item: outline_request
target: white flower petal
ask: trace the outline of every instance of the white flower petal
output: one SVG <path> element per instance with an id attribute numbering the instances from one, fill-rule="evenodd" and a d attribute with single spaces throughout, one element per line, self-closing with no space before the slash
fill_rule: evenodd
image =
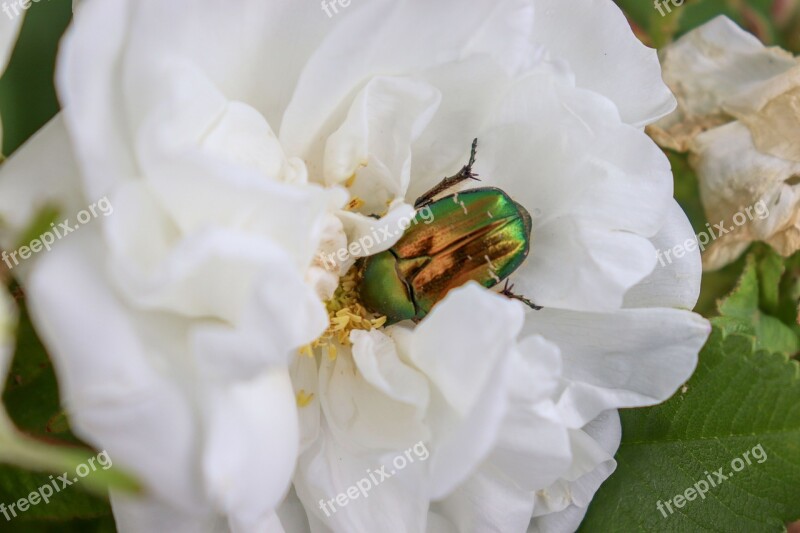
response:
<path id="1" fill-rule="evenodd" d="M 355 449 L 399 449 L 430 437 L 430 432 L 423 420 L 428 394 L 428 385 L 417 371 L 400 361 L 390 341 L 384 337 L 381 341 L 380 352 L 368 344 L 371 339 L 362 339 L 355 335 L 359 342 L 353 349 L 359 352 L 357 358 L 351 355 L 349 349 L 338 347 L 339 354 L 334 362 L 323 356 L 320 366 L 320 383 L 319 390 L 322 407 L 331 432 L 339 441 Z M 375 366 L 378 358 L 400 375 L 394 376 L 391 384 L 386 382 L 387 376 Z M 366 375 L 358 371 L 354 358 L 364 364 Z M 392 395 L 386 395 L 387 389 L 391 389 Z"/>
<path id="2" fill-rule="evenodd" d="M 328 326 L 328 318 L 314 291 L 285 267 L 287 263 L 275 262 L 269 266 L 259 282 L 253 284 L 251 299 L 243 311 L 244 315 L 235 326 L 216 324 L 204 324 L 196 326 L 191 333 L 191 340 L 198 362 L 199 372 L 207 379 L 215 381 L 246 379 L 261 372 L 267 367 L 286 366 L 290 353 L 316 339 Z"/>
<path id="3" fill-rule="evenodd" d="M 342 223 L 349 243 L 345 260 L 338 259 L 343 267 L 351 265 L 353 259 L 377 254 L 391 248 L 402 236 L 409 223 L 414 217 L 415 212 L 413 207 L 400 200 L 395 200 L 388 207 L 389 211 L 379 219 L 353 212 L 339 210 L 338 215 Z"/>
<path id="4" fill-rule="evenodd" d="M 427 407 L 429 399 L 429 390 L 427 382 L 421 373 L 403 363 L 399 358 L 394 344 L 390 338 L 376 329 L 368 332 L 356 330 L 351 335 L 353 359 L 361 375 L 367 382 L 388 397 L 410 405 L 416 406 L 421 414 Z"/>
<path id="5" fill-rule="evenodd" d="M 498 62 L 485 55 L 477 55 L 420 72 L 420 77 L 441 92 L 442 98 L 438 111 L 413 147 L 412 180 L 407 197 L 410 203 L 448 176 L 455 174 L 468 161 L 471 142 L 476 137 L 480 137 L 485 122 L 497 100 L 501 99 L 510 82 L 509 75 Z M 478 148 L 480 161 L 483 157 L 482 143 Z M 481 72 L 482 76 L 476 76 L 475 72 Z"/>
<path id="6" fill-rule="evenodd" d="M 225 6 L 212 1 L 179 0 L 166 6 L 154 0 L 114 0 L 109 2 L 89 2 L 77 11 L 74 25 L 64 41 L 58 72 L 58 85 L 67 110 L 70 129 L 79 141 L 79 158 L 93 181 L 104 181 L 103 175 L 120 179 L 137 175 L 137 163 L 131 146 L 126 146 L 129 136 L 135 136 L 140 124 L 150 116 L 163 97 L 158 91 L 165 88 L 164 79 L 177 66 L 196 65 L 205 75 L 209 83 L 229 100 L 247 102 L 263 114 L 276 131 L 280 125 L 282 111 L 291 97 L 294 84 L 307 58 L 335 24 L 322 15 L 317 5 L 249 0 Z M 124 62 L 123 83 L 115 83 L 123 55 Z M 188 19 L 183 16 L 188 11 L 196 15 Z M 181 24 L 167 23 L 181 19 Z"/>
<path id="7" fill-rule="evenodd" d="M 261 374 L 250 381 L 211 390 L 207 397 L 206 444 L 203 454 L 203 475 L 210 497 L 226 515 L 234 517 L 238 522 L 247 526 L 246 531 L 255 531 L 254 526 L 270 515 L 287 493 L 297 457 L 299 437 L 294 395 L 288 373 L 277 370 Z"/>
<path id="8" fill-rule="evenodd" d="M 506 384 L 510 378 L 510 361 L 514 353 L 514 343 L 523 321 L 521 305 L 487 291 L 476 284 L 471 283 L 449 293 L 415 330 L 407 356 L 434 384 L 436 393 L 431 396 L 430 423 L 433 429 L 431 468 L 433 498 L 443 497 L 464 480 L 491 450 L 507 408 Z"/>
<path id="9" fill-rule="evenodd" d="M 346 113 L 348 102 L 367 80 L 376 73 L 415 71 L 461 59 L 469 55 L 486 54 L 508 59 L 517 56 L 516 45 L 525 40 L 532 28 L 514 24 L 508 25 L 509 30 L 490 39 L 483 36 L 484 32 L 504 26 L 522 14 L 522 20 L 529 20 L 527 9 L 515 0 L 476 2 L 467 9 L 454 0 L 391 2 L 385 0 L 365 3 L 359 10 L 355 3 L 309 60 L 298 82 L 294 97 L 286 112 L 279 136 L 290 154 L 304 157 L 319 151 L 313 147 L 330 133 L 331 124 L 339 123 Z M 412 38 L 408 28 L 414 29 Z M 453 19 L 457 12 L 457 24 Z"/>
<path id="10" fill-rule="evenodd" d="M 533 499 L 530 491 L 520 489 L 489 467 L 485 467 L 473 475 L 437 507 L 440 511 L 459 532 L 476 531 L 514 532 L 525 531 L 530 521 L 533 508 Z M 428 531 L 438 531 L 433 528 Z"/>
<path id="11" fill-rule="evenodd" d="M 41 209 L 49 205 L 57 206 L 64 215 L 71 215 L 87 206 L 82 197 L 78 171 L 72 153 L 72 146 L 67 136 L 63 121 L 63 115 L 57 115 L 9 158 L 0 168 L 0 211 L 3 223 L 2 234 L 2 243 L 5 248 L 12 249 L 18 244 L 17 240 L 28 227 L 30 220 Z"/>
<path id="12" fill-rule="evenodd" d="M 327 138 L 323 176 L 327 186 L 341 184 L 354 177 L 354 183 L 349 187 L 353 195 L 365 201 L 362 212 L 381 214 L 389 202 L 405 195 L 410 180 L 411 160 L 411 145 L 430 121 L 441 100 L 441 94 L 428 84 L 403 78 L 374 77 L 356 97 L 343 124 Z"/>
<path id="13" fill-rule="evenodd" d="M 592 0 L 574 0 L 567 2 L 560 0 L 535 0 L 535 40 L 545 46 L 555 57 L 566 61 L 575 75 L 577 85 L 602 95 L 613 101 L 625 123 L 635 126 L 643 126 L 672 111 L 675 106 L 675 101 L 662 79 L 656 51 L 646 47 L 635 37 L 623 13 L 613 2 Z"/>
<path id="14" fill-rule="evenodd" d="M 19 30 L 25 17 L 25 13 L 23 9 L 22 12 L 16 16 L 11 16 L 0 18 L 0 75 L 4 72 L 12 53 L 15 43 L 17 39 Z"/>
<path id="15" fill-rule="evenodd" d="M 522 356 L 513 361 L 509 391 L 510 397 L 508 410 L 498 435 L 498 440 L 489 460 L 493 469 L 501 472 L 508 482 L 514 483 L 518 489 L 524 489 L 530 492 L 547 486 L 554 482 L 569 468 L 572 459 L 569 448 L 569 435 L 553 400 L 560 391 L 562 366 L 559 347 L 538 336 L 529 336 L 518 344 Z"/>
<path id="16" fill-rule="evenodd" d="M 625 294 L 624 307 L 630 308 L 661 307 L 680 308 L 690 310 L 694 308 L 700 293 L 701 263 L 698 240 L 686 215 L 677 202 L 673 201 L 664 226 L 651 240 L 658 253 L 659 261 L 651 274 Z M 665 257 L 665 252 L 677 247 L 683 256 L 679 257 L 671 254 Z"/>
<path id="17" fill-rule="evenodd" d="M 425 531 L 428 533 L 459 533 L 459 531 L 453 523 L 438 512 L 429 509 L 428 516 L 427 527 Z"/>
<path id="18" fill-rule="evenodd" d="M 142 497 L 132 497 L 128 495 L 112 491 L 110 497 L 117 530 L 121 533 L 135 533 L 159 531 L 168 531 L 172 533 L 231 533 L 224 517 L 211 513 L 198 513 L 194 514 L 182 513 L 154 498 Z"/>
<path id="19" fill-rule="evenodd" d="M 621 122 L 616 109 L 605 99 L 571 86 L 567 80 L 554 79 L 551 70 L 547 69 L 522 79 L 509 91 L 480 138 L 480 152 L 475 171 L 507 192 L 533 215 L 532 246 L 528 259 L 513 277 L 519 291 L 543 306 L 591 310 L 619 309 L 625 292 L 652 272 L 656 259 L 650 239 L 663 225 L 672 201 L 672 180 L 668 161 L 661 150 L 641 131 Z"/>
<path id="20" fill-rule="evenodd" d="M 518 489 L 530 492 L 547 486 L 556 481 L 570 467 L 573 457 L 569 449 L 569 433 L 562 421 L 561 414 L 552 401 L 543 401 L 536 405 L 526 405 L 521 402 L 515 402 L 511 404 L 498 435 L 498 440 L 489 460 L 493 468 Z"/>
<path id="21" fill-rule="evenodd" d="M 232 160 L 249 167 L 267 177 L 278 180 L 284 177 L 289 163 L 276 136 L 262 115 L 255 109 L 241 102 L 231 102 L 213 129 L 204 139 L 203 146 L 212 154 Z M 304 183 L 305 177 L 298 180 Z"/>
<path id="22" fill-rule="evenodd" d="M 402 450 L 397 453 L 354 453 L 351 449 L 339 445 L 334 437 L 323 428 L 323 437 L 318 440 L 314 447 L 301 456 L 295 488 L 310 517 L 313 532 L 349 533 L 355 531 L 384 531 L 390 533 L 403 533 L 423 530 L 430 495 L 426 492 L 424 482 L 427 465 L 420 456 L 411 455 L 415 460 L 412 464 Z M 400 470 L 394 463 L 395 458 L 400 456 L 406 460 L 406 466 Z M 325 525 L 316 529 L 314 522 Z M 336 503 L 337 496 L 341 502 Z"/>
<path id="23" fill-rule="evenodd" d="M 557 533 L 565 531 L 575 531 L 581 522 L 596 491 L 616 468 L 616 462 L 613 457 L 620 444 L 621 436 L 621 426 L 617 411 L 606 411 L 581 430 L 572 430 L 572 447 L 574 455 L 578 458 L 571 477 L 576 479 L 572 481 L 562 481 L 543 491 L 537 492 L 534 510 L 534 518 L 527 533 Z"/>
<path id="24" fill-rule="evenodd" d="M 121 55 L 127 33 L 127 17 L 126 0 L 113 0 L 106 2 L 89 2 L 81 6 L 72 26 L 65 35 L 57 69 L 57 83 L 64 107 L 64 121 L 71 134 L 75 149 L 75 157 L 83 171 L 82 177 L 94 192 L 94 185 L 135 175 L 137 171 L 131 150 L 125 143 L 128 134 L 125 130 L 125 110 L 119 105 L 118 96 L 113 90 L 117 86 L 110 81 L 115 70 L 117 58 Z M 97 47 L 96 42 L 103 42 L 105 46 Z"/>
<path id="25" fill-rule="evenodd" d="M 625 309 L 613 313 L 597 314 L 545 309 L 528 315 L 524 332 L 541 334 L 548 340 L 557 344 L 562 351 L 564 390 L 558 403 L 567 427 L 580 428 L 605 410 L 650 405 L 666 400 L 690 376 L 696 365 L 698 353 L 711 329 L 706 320 L 690 312 L 671 309 Z"/>
<path id="26" fill-rule="evenodd" d="M 319 374 L 315 358 L 306 356 L 295 356 L 292 360 L 289 370 L 295 394 L 298 399 L 303 398 L 305 405 L 299 405 L 300 449 L 301 453 L 311 446 L 319 435 L 321 422 L 321 412 L 319 386 Z"/>
<path id="27" fill-rule="evenodd" d="M 96 282 L 104 278 L 99 268 L 101 252 L 90 243 L 92 229 L 87 227 L 77 234 L 70 236 L 69 245 L 52 250 L 38 263 L 27 287 L 32 316 L 39 332 L 52 357 L 58 373 L 62 399 L 76 433 L 107 451 L 117 463 L 131 470 L 159 497 L 187 511 L 201 507 L 201 495 L 195 484 L 195 467 L 193 462 L 198 436 L 193 424 L 192 409 L 174 381 L 156 370 L 171 355 L 169 343 L 145 344 L 146 337 L 168 339 L 166 332 L 178 325 L 164 320 L 159 323 L 135 313 L 124 305 L 105 285 Z M 136 439 L 119 428 L 136 428 Z"/>
<path id="28" fill-rule="evenodd" d="M 492 371 L 507 355 L 512 342 L 522 326 L 522 315 L 520 307 L 508 300 L 490 293 L 476 284 L 471 283 L 461 288 L 451 291 L 416 329 L 409 357 L 414 364 L 427 375 L 441 393 L 443 398 L 459 415 L 464 416 L 474 408 L 488 381 Z M 502 330 L 502 337 L 497 337 Z"/>
<path id="29" fill-rule="evenodd" d="M 308 516 L 293 487 L 278 509 L 277 513 L 284 530 L 289 533 L 311 533 Z"/>

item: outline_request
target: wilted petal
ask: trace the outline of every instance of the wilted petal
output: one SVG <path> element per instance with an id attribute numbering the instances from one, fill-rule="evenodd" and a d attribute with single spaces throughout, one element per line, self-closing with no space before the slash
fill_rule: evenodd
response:
<path id="1" fill-rule="evenodd" d="M 776 77 L 734 98 L 724 108 L 750 129 L 755 147 L 762 153 L 800 164 L 800 143 L 796 142 L 800 134 L 800 61 L 796 60 L 795 67 Z"/>
<path id="2" fill-rule="evenodd" d="M 732 120 L 725 107 L 736 96 L 750 91 L 793 67 L 797 64 L 790 54 L 777 48 L 766 48 L 752 35 L 746 32 L 725 16 L 720 16 L 691 31 L 666 48 L 662 54 L 664 79 L 678 99 L 678 109 L 654 125 L 651 131 L 660 145 L 686 152 L 691 141 L 697 134 Z"/>
<path id="3" fill-rule="evenodd" d="M 715 226 L 719 223 L 728 231 L 720 236 L 721 231 L 712 227 L 717 237 L 703 256 L 703 267 L 708 270 L 719 268 L 735 260 L 753 240 L 761 240 L 770 243 L 781 255 L 788 256 L 800 249 L 800 184 L 796 182 L 800 172 L 800 163 L 781 159 L 758 151 L 753 144 L 753 138 L 745 126 L 737 122 L 707 132 L 697 137 L 692 145 L 692 164 L 696 168 L 700 183 L 700 190 L 707 217 Z"/>

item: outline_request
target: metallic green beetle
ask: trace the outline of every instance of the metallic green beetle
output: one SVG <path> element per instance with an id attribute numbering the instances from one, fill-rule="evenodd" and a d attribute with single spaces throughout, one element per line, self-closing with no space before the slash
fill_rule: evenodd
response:
<path id="1" fill-rule="evenodd" d="M 419 224 L 419 213 L 397 243 L 388 250 L 361 260 L 359 267 L 359 298 L 367 309 L 387 317 L 386 325 L 409 319 L 420 321 L 450 290 L 474 280 L 488 288 L 493 287 L 512 274 L 524 261 L 530 250 L 532 222 L 528 211 L 498 188 L 479 188 L 458 193 L 433 201 L 436 195 L 466 179 L 477 179 L 472 172 L 478 139 L 473 142 L 470 161 L 459 173 L 444 180 L 416 202 L 415 207 L 428 206 L 430 224 Z M 525 298 L 512 293 L 507 283 L 503 294 L 522 301 L 533 308 L 539 308 Z"/>

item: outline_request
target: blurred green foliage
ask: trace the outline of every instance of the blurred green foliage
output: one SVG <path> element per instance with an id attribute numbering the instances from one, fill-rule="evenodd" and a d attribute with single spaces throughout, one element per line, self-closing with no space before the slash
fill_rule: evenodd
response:
<path id="1" fill-rule="evenodd" d="M 72 0 L 51 0 L 33 4 L 26 14 L 26 18 L 17 44 L 6 72 L 0 79 L 0 115 L 3 121 L 3 154 L 10 154 L 57 113 L 59 109 L 54 83 L 54 70 L 58 44 L 71 18 Z"/>
<path id="2" fill-rule="evenodd" d="M 663 8 L 664 17 L 655 6 L 655 0 L 614 0 L 627 15 L 641 39 L 651 46 L 660 48 L 687 32 L 720 15 L 726 15 L 757 37 L 766 45 L 777 45 L 800 54 L 800 2 L 796 0 L 685 0 L 681 6 L 669 5 L 671 12 Z M 662 3 L 670 0 L 658 0 Z"/>

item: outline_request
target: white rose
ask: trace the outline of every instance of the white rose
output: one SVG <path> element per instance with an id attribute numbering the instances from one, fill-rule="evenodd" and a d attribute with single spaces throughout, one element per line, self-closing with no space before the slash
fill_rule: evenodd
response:
<path id="1" fill-rule="evenodd" d="M 658 268 L 655 251 L 692 237 L 688 221 L 672 199 L 670 165 L 641 128 L 672 110 L 675 102 L 662 82 L 655 53 L 639 44 L 613 2 L 522 0 L 474 3 L 372 0 L 352 3 L 331 19 L 313 3 L 96 0 L 81 4 L 59 58 L 58 86 L 65 111 L 12 158 L 0 176 L 0 210 L 16 234 L 44 201 L 59 201 L 69 214 L 107 195 L 115 211 L 59 241 L 54 249 L 21 267 L 37 326 L 55 359 L 65 401 L 77 431 L 141 477 L 150 491 L 147 499 L 111 498 L 121 531 L 465 531 L 474 529 L 564 531 L 577 527 L 597 487 L 613 470 L 620 429 L 616 409 L 662 402 L 691 374 L 709 325 L 691 312 L 700 288 L 698 253 Z M 546 308 L 538 313 L 472 283 L 453 291 L 418 325 L 383 326 L 352 299 L 352 279 L 338 280 L 356 258 L 391 248 L 400 233 L 365 250 L 352 244 L 400 224 L 419 195 L 465 163 L 473 137 L 481 139 L 476 168 L 485 186 L 498 186 L 534 214 L 531 256 L 513 276 L 517 290 Z M 326 512 L 321 504 L 420 443 L 430 455 L 418 458 L 361 498 Z M 322 301 L 334 292 L 329 330 Z M 334 265 L 324 259 L 345 247 L 349 254 Z"/>

